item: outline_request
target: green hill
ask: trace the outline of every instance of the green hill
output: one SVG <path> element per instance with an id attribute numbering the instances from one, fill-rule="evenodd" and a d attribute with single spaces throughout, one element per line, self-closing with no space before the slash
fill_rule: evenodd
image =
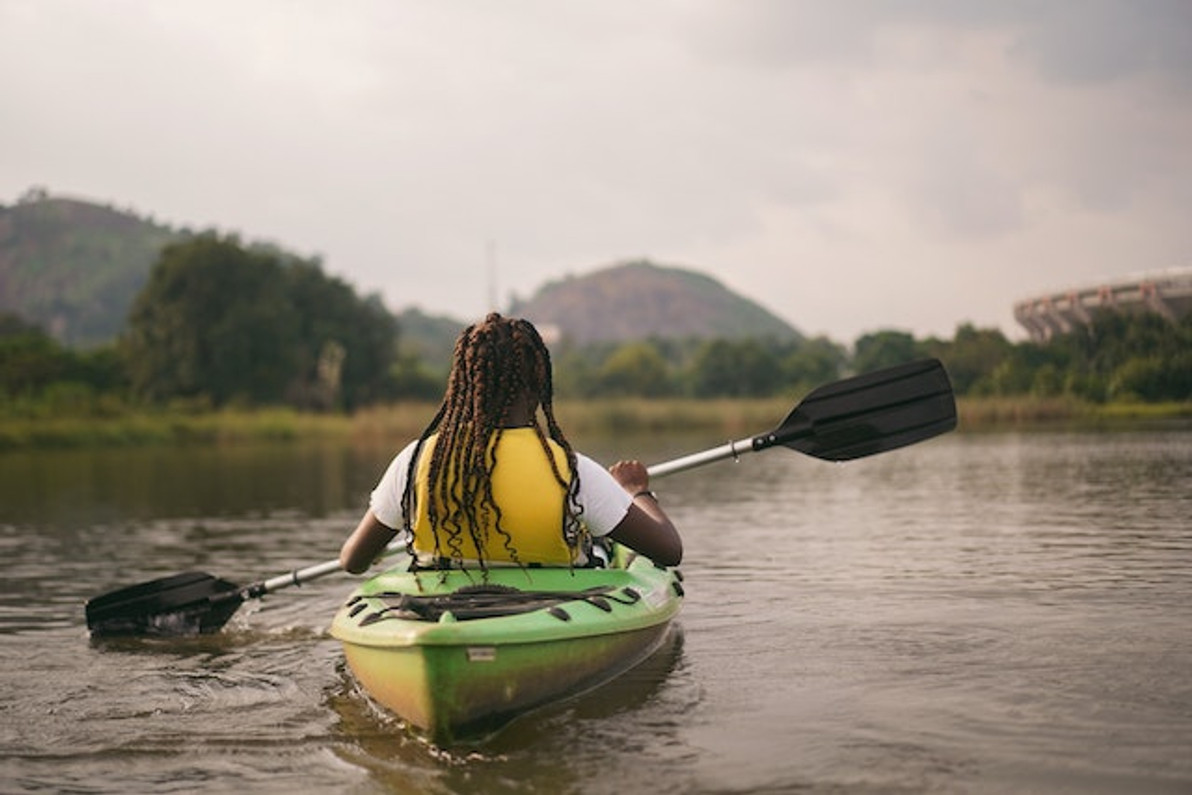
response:
<path id="1" fill-rule="evenodd" d="M 77 199 L 53 197 L 40 190 L 31 190 L 13 206 L 0 205 L 0 313 L 11 312 L 48 330 L 59 342 L 74 347 L 89 347 L 113 341 L 122 330 L 133 299 L 141 289 L 163 246 L 192 234 L 131 213 Z M 529 300 L 513 301 L 508 312 L 532 319 L 550 340 L 565 339 L 580 344 L 652 338 L 691 339 L 763 337 L 781 340 L 800 340 L 799 332 L 757 304 L 730 291 L 715 279 L 695 271 L 635 260 L 545 284 Z M 409 308 L 398 314 L 402 349 L 437 367 L 448 363 L 455 339 L 466 322 Z"/>
<path id="2" fill-rule="evenodd" d="M 125 212 L 87 202 L 49 196 L 43 191 L 33 190 L 11 207 L 0 205 L 0 312 L 12 312 L 45 328 L 61 343 L 83 348 L 112 341 L 122 329 L 132 298 L 141 288 L 162 247 L 187 234 Z"/>
<path id="3" fill-rule="evenodd" d="M 566 341 L 582 345 L 656 338 L 673 340 L 766 338 L 784 341 L 801 341 L 802 334 L 757 304 L 734 293 L 714 279 L 695 271 L 657 265 L 644 260 L 607 267 L 583 276 L 574 276 L 545 284 L 529 300 L 513 300 L 506 313 L 532 319 L 550 344 Z M 435 370 L 447 370 L 456 337 L 468 322 L 444 316 L 430 316 L 417 309 L 408 309 L 398 315 L 402 350 L 420 357 Z"/>
<path id="4" fill-rule="evenodd" d="M 581 344 L 653 338 L 678 339 L 721 339 L 768 338 L 779 340 L 799 340 L 802 334 L 761 306 L 731 291 L 716 280 L 696 271 L 658 265 L 648 261 L 634 261 L 605 268 L 581 277 L 572 277 L 546 284 L 528 301 L 515 301 L 510 313 L 529 318 L 546 333 Z"/>

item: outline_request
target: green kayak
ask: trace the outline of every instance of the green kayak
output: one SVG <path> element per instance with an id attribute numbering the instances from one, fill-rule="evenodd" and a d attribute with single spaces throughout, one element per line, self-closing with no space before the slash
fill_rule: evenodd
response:
<path id="1" fill-rule="evenodd" d="M 387 708 L 437 745 L 485 737 L 522 713 L 602 684 L 642 662 L 660 647 L 683 601 L 679 571 L 658 567 L 650 560 L 619 549 L 609 568 L 498 568 L 487 571 L 388 570 L 365 581 L 337 612 L 330 633 L 341 642 L 352 674 L 372 699 Z"/>

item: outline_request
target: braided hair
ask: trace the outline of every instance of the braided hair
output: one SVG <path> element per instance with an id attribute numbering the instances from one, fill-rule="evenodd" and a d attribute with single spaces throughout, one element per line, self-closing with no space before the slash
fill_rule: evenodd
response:
<path id="1" fill-rule="evenodd" d="M 420 437 L 411 459 L 401 503 L 405 528 L 412 529 L 416 498 L 415 474 L 425 442 L 437 432 L 429 463 L 427 516 L 434 535 L 434 556 L 462 567 L 464 538 L 469 538 L 480 556 L 478 563 L 483 570 L 490 555 L 486 552 L 483 529 L 491 518 L 510 561 L 521 564 L 510 533 L 501 525 L 501 510 L 494 500 L 491 476 L 497 462 L 497 445 L 512 408 L 521 400 L 530 399 L 531 423 L 558 483 L 567 490 L 560 531 L 567 546 L 573 550 L 579 542 L 578 476 L 575 453 L 557 424 L 553 408 L 552 366 L 548 349 L 533 324 L 523 319 L 506 318 L 495 312 L 465 329 L 456 340 L 444 401 Z M 548 447 L 548 438 L 563 449 L 572 475 L 565 479 Z M 546 422 L 544 431 L 535 402 Z"/>

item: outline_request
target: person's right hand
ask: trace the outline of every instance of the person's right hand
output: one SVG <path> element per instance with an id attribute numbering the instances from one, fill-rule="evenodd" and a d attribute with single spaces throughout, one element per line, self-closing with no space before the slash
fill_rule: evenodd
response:
<path id="1" fill-rule="evenodd" d="M 649 489 L 649 475 L 645 466 L 639 460 L 621 460 L 609 467 L 609 472 L 613 477 L 629 494 L 634 495 Z"/>

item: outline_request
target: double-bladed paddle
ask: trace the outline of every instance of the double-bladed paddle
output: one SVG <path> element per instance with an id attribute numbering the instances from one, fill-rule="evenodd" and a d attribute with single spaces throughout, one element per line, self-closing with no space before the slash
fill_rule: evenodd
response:
<path id="1" fill-rule="evenodd" d="M 806 395 L 775 430 L 649 467 L 650 477 L 661 477 L 715 461 L 780 445 L 823 460 L 842 461 L 865 457 L 922 441 L 954 429 L 957 418 L 951 383 L 939 360 L 925 359 L 827 384 Z M 85 606 L 87 624 L 92 637 L 140 635 L 169 636 L 217 632 L 245 601 L 287 587 L 296 586 L 340 570 L 339 560 L 332 560 L 242 587 L 203 572 L 187 572 L 127 587 L 90 599 Z M 390 545 L 391 552 L 405 547 L 398 543 Z"/>
<path id="2" fill-rule="evenodd" d="M 957 417 L 951 383 L 941 363 L 935 359 L 924 359 L 827 384 L 809 393 L 773 431 L 649 467 L 651 477 L 660 477 L 708 463 L 781 445 L 814 457 L 831 461 L 846 461 L 900 448 L 947 432 L 956 427 Z"/>

